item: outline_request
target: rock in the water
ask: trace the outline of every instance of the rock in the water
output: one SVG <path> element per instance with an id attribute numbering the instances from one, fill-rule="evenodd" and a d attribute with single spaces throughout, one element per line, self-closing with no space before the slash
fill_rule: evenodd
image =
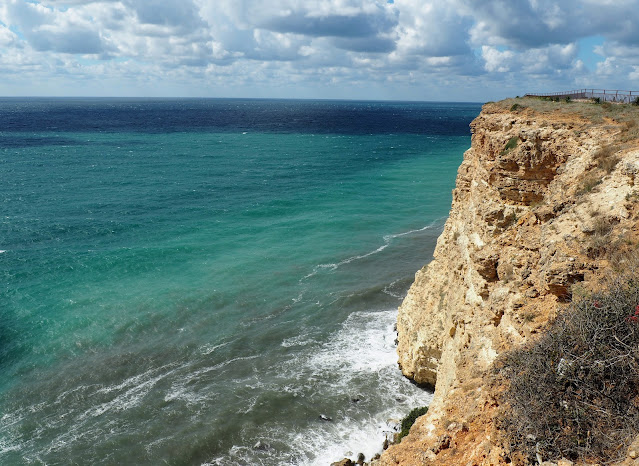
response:
<path id="1" fill-rule="evenodd" d="M 262 451 L 266 451 L 270 449 L 271 448 L 270 445 L 261 441 L 258 441 L 253 447 L 254 450 Z"/>
<path id="2" fill-rule="evenodd" d="M 358 456 L 356 463 L 356 464 L 360 465 L 360 466 L 364 464 L 365 456 L 363 453 L 359 453 Z"/>
<path id="3" fill-rule="evenodd" d="M 330 422 L 333 420 L 332 418 L 324 414 L 321 414 L 319 417 L 319 419 L 323 421 Z"/>
<path id="4" fill-rule="evenodd" d="M 329 466 L 354 466 L 354 464 L 350 459 L 346 458 L 340 461 L 331 463 L 331 465 Z"/>

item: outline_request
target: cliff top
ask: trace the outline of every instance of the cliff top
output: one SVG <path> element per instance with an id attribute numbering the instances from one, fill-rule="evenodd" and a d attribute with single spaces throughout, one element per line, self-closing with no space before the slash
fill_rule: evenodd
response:
<path id="1" fill-rule="evenodd" d="M 507 111 L 517 115 L 539 113 L 564 121 L 574 118 L 599 126 L 603 124 L 618 125 L 623 125 L 625 130 L 624 142 L 639 139 L 639 126 L 637 122 L 639 118 L 639 106 L 632 104 L 624 104 L 607 102 L 597 103 L 591 100 L 554 101 L 547 99 L 531 97 L 523 97 L 521 98 L 511 98 L 496 102 L 489 102 L 484 105 L 483 112 L 487 114 Z"/>

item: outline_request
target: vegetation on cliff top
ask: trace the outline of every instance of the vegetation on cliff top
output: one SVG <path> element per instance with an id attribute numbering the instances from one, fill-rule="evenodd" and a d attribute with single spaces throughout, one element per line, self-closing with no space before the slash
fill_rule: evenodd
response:
<path id="1" fill-rule="evenodd" d="M 560 115 L 575 115 L 598 124 L 608 122 L 612 124 L 616 123 L 627 126 L 624 136 L 625 141 L 639 138 L 639 129 L 636 124 L 639 117 L 639 106 L 633 103 L 629 104 L 623 104 L 604 102 L 599 104 L 592 101 L 554 101 L 531 97 L 523 97 L 521 98 L 513 98 L 490 104 L 509 111 L 519 113 L 530 109 L 536 112 L 547 113 L 556 113 Z"/>
<path id="2" fill-rule="evenodd" d="M 637 267 L 630 267 L 631 272 L 620 273 L 604 291 L 581 295 L 549 325 L 546 332 L 537 341 L 502 355 L 494 366 L 496 387 L 503 387 L 497 396 L 501 407 L 498 424 L 514 451 L 522 452 L 528 461 L 568 458 L 573 460 L 606 461 L 622 457 L 628 444 L 639 429 L 639 276 Z"/>

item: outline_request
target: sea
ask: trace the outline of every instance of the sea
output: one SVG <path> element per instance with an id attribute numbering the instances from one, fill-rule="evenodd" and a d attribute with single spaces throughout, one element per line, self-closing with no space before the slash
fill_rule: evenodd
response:
<path id="1" fill-rule="evenodd" d="M 478 103 L 225 99 L 1 98 L 0 107 L 0 465 L 324 465 L 363 453 L 367 459 L 381 451 L 383 442 L 411 409 L 429 404 L 432 393 L 402 377 L 397 365 L 395 323 L 397 310 L 417 271 L 429 262 L 449 209 L 457 169 L 470 142 L 469 122 L 481 111 Z"/>

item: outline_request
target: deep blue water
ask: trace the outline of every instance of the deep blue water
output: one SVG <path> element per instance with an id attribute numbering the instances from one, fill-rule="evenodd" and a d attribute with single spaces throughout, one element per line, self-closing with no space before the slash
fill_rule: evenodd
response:
<path id="1" fill-rule="evenodd" d="M 428 261 L 450 205 L 456 170 L 470 142 L 469 123 L 480 111 L 479 104 L 221 99 L 4 99 L 0 99 L 0 272 L 3 277 L 0 296 L 0 464 L 326 464 L 362 450 L 369 456 L 379 448 L 394 419 L 429 401 L 430 394 L 403 380 L 396 366 L 393 326 L 396 310 L 416 271 Z"/>

